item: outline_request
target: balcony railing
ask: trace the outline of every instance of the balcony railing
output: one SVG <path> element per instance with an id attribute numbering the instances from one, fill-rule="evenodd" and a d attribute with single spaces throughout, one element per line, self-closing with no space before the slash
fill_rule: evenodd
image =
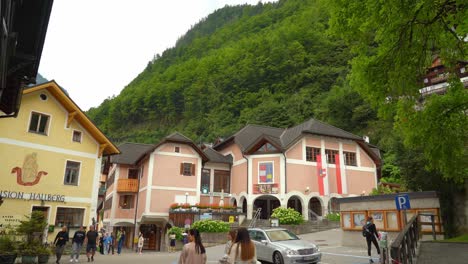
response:
<path id="1" fill-rule="evenodd" d="M 125 192 L 134 193 L 138 192 L 138 179 L 118 179 L 117 190 L 117 192 Z"/>

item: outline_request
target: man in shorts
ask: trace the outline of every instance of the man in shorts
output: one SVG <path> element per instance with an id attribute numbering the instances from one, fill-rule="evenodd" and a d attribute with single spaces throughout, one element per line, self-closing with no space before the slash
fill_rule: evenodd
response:
<path id="1" fill-rule="evenodd" d="M 87 245 L 86 248 L 86 253 L 88 258 L 88 262 L 93 261 L 94 261 L 94 256 L 95 254 L 98 237 L 98 233 L 95 231 L 95 227 L 92 225 L 91 224 L 90 229 L 86 234 L 86 236 L 85 240 Z"/>

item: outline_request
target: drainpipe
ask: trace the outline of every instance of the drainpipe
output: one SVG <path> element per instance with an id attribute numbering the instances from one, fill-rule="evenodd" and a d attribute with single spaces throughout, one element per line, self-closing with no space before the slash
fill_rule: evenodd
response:
<path id="1" fill-rule="evenodd" d="M 249 174 L 248 176 L 249 172 L 249 167 L 248 158 L 245 157 L 244 153 L 242 153 L 243 158 L 246 160 L 247 166 L 247 184 L 246 188 L 247 186 L 246 191 L 249 196 Z"/>
<path id="2" fill-rule="evenodd" d="M 140 183 L 140 179 L 142 175 L 143 165 L 142 166 L 139 171 L 138 176 L 138 185 L 137 189 L 136 202 L 134 218 L 134 236 L 132 239 L 132 252 L 135 248 L 134 237 L 137 236 L 137 224 L 136 220 L 137 218 L 137 214 L 139 202 L 139 195 Z"/>
<path id="3" fill-rule="evenodd" d="M 287 184 L 287 158 L 284 152 L 282 152 L 282 153 L 284 157 L 284 160 L 285 164 L 284 162 L 285 166 L 284 164 L 285 168 L 284 168 L 285 170 L 285 176 L 284 174 L 285 180 L 285 194 L 288 193 Z"/>

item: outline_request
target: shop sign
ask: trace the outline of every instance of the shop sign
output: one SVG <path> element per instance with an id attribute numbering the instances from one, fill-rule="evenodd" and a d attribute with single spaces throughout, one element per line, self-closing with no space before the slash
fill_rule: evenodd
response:
<path id="1" fill-rule="evenodd" d="M 65 195 L 56 194 L 36 193 L 30 192 L 32 193 L 28 193 L 17 191 L 11 191 L 1 190 L 0 192 L 0 196 L 5 199 L 11 199 L 28 200 L 26 201 L 35 200 L 43 201 L 56 202 L 65 202 Z"/>

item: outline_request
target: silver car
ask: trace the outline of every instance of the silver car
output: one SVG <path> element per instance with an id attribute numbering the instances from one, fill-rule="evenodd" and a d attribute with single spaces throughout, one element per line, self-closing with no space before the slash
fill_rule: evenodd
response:
<path id="1" fill-rule="evenodd" d="M 286 229 L 278 228 L 265 229 L 255 228 L 248 229 L 250 237 L 255 242 L 257 258 L 259 261 L 272 262 L 276 264 L 293 263 L 318 263 L 321 259 L 321 253 L 318 247 L 314 244 L 310 242 L 302 240 Z"/>

